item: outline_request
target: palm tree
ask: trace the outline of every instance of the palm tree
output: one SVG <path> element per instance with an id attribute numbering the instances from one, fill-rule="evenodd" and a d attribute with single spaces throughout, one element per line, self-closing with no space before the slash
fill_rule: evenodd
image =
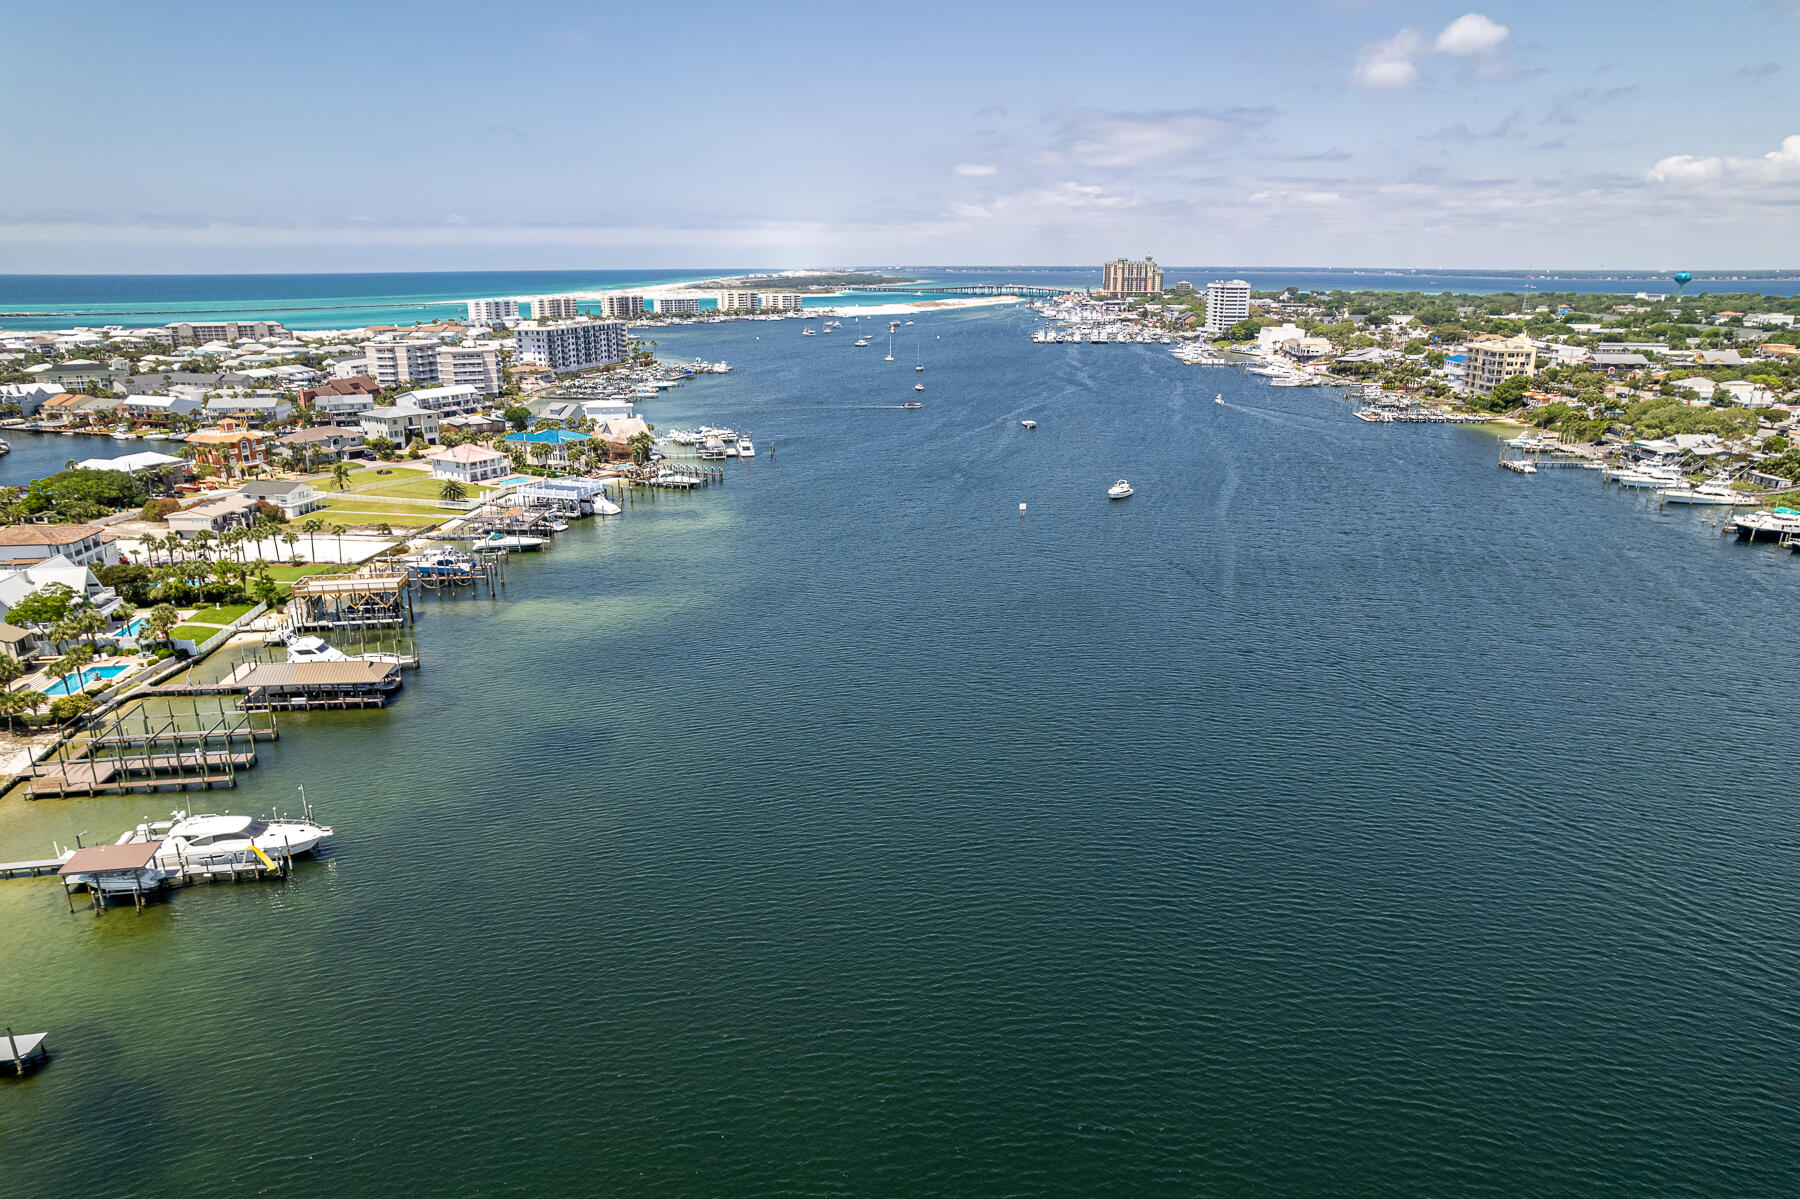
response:
<path id="1" fill-rule="evenodd" d="M 179 624 L 179 612 L 173 604 L 160 603 L 152 607 L 146 619 L 146 631 L 158 640 L 167 640 L 172 629 Z"/>
<path id="2" fill-rule="evenodd" d="M 332 524 L 329 530 L 337 540 L 338 562 L 343 563 L 344 557 L 342 546 L 342 539 L 343 535 L 347 530 L 347 526 L 340 524 Z"/>
<path id="3" fill-rule="evenodd" d="M 467 498 L 467 488 L 460 482 L 451 478 L 446 478 L 442 483 L 439 489 L 439 497 L 441 501 L 450 502 L 461 502 Z"/>
<path id="4" fill-rule="evenodd" d="M 331 468 L 331 477 L 337 488 L 341 492 L 347 489 L 351 471 L 348 464 L 340 460 Z"/>
<path id="5" fill-rule="evenodd" d="M 109 621 L 97 609 L 89 608 L 71 616 L 67 622 L 74 636 L 78 638 L 89 638 L 107 628 Z"/>
<path id="6" fill-rule="evenodd" d="M 218 540 L 217 534 L 208 529 L 203 529 L 196 534 L 194 540 L 203 559 L 209 557 L 209 545 Z"/>
<path id="7" fill-rule="evenodd" d="M 287 545 L 290 558 L 294 556 L 294 549 L 299 539 L 298 535 L 291 531 L 286 531 L 281 534 L 281 541 Z"/>
<path id="8" fill-rule="evenodd" d="M 0 689 L 8 686 L 22 676 L 26 671 L 25 664 L 18 658 L 8 653 L 0 652 Z"/>
<path id="9" fill-rule="evenodd" d="M 44 705 L 47 697 L 32 688 L 23 688 L 18 690 L 0 693 L 0 715 L 6 716 L 9 726 L 15 727 L 18 714 L 33 714 Z"/>
<path id="10" fill-rule="evenodd" d="M 307 535 L 309 543 L 309 556 L 316 562 L 316 544 L 314 539 L 317 532 L 324 527 L 322 521 L 316 519 L 309 519 L 302 524 L 301 531 Z"/>

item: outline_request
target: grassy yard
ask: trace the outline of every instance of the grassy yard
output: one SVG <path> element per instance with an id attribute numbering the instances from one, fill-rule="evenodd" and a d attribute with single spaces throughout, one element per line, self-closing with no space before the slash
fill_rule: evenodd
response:
<path id="1" fill-rule="evenodd" d="M 316 477 L 311 480 L 329 500 L 338 498 L 354 502 L 359 496 L 383 496 L 403 498 L 437 499 L 442 482 L 427 472 L 404 467 L 358 469 L 349 474 L 347 492 L 339 493 L 329 475 Z M 472 499 L 492 489 L 478 485 L 469 485 L 467 489 Z"/>
<path id="2" fill-rule="evenodd" d="M 385 482 L 379 486 L 356 494 L 366 496 L 383 496 L 424 499 L 438 499 L 443 480 L 427 477 Z M 464 484 L 468 498 L 476 498 L 486 494 L 490 489 L 477 484 Z M 352 500 L 356 496 L 346 496 Z"/>
<path id="3" fill-rule="evenodd" d="M 192 641 L 197 645 L 204 642 L 221 631 L 219 626 L 183 624 L 175 627 L 171 632 L 171 637 L 178 640 L 187 640 Z"/>
<path id="4" fill-rule="evenodd" d="M 441 523 L 455 514 L 418 507 L 373 508 L 347 504 L 341 507 L 334 505 L 329 509 L 333 521 L 354 529 L 368 529 L 385 522 L 396 530 L 423 528 Z"/>
<path id="5" fill-rule="evenodd" d="M 186 624 L 224 626 L 241 617 L 251 610 L 254 605 L 223 605 L 199 609 L 186 618 Z"/>
<path id="6" fill-rule="evenodd" d="M 284 564 L 271 566 L 269 570 L 270 577 L 276 581 L 290 583 L 310 576 L 335 573 L 343 569 L 339 565 L 328 563 L 295 566 Z"/>

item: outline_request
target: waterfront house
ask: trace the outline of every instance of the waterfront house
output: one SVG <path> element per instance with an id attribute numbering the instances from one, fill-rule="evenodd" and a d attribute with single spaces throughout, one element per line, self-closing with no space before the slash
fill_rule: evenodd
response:
<path id="1" fill-rule="evenodd" d="M 373 410 L 375 406 L 373 397 L 365 393 L 348 393 L 339 395 L 320 395 L 314 399 L 311 409 L 316 419 L 342 425 L 358 422 L 364 414 Z"/>
<path id="2" fill-rule="evenodd" d="M 60 386 L 52 383 L 34 382 L 0 386 L 0 404 L 17 404 L 23 417 L 33 417 L 47 400 L 62 393 Z"/>
<path id="3" fill-rule="evenodd" d="M 192 538 L 204 530 L 218 534 L 234 527 L 247 527 L 254 522 L 257 499 L 233 492 L 169 515 L 167 523 L 171 532 L 183 538 Z"/>
<path id="4" fill-rule="evenodd" d="M 440 422 L 441 429 L 445 431 L 454 430 L 468 436 L 484 436 L 504 432 L 507 426 L 506 421 L 500 417 L 481 414 L 468 414 L 443 418 Z"/>
<path id="5" fill-rule="evenodd" d="M 120 406 L 120 412 L 127 419 L 135 423 L 169 427 L 179 420 L 190 416 L 202 409 L 202 402 L 191 397 L 171 395 L 127 395 Z"/>
<path id="6" fill-rule="evenodd" d="M 205 413 L 209 419 L 229 418 L 253 428 L 259 428 L 285 420 L 291 414 L 292 406 L 288 401 L 269 395 L 216 396 L 206 402 Z"/>
<path id="7" fill-rule="evenodd" d="M 264 469 L 268 464 L 267 449 L 268 435 L 233 420 L 221 420 L 217 427 L 199 430 L 185 439 L 194 449 L 194 459 L 197 464 L 212 467 L 230 477 L 243 475 L 247 471 Z"/>
<path id="8" fill-rule="evenodd" d="M 361 414 L 360 423 L 366 439 L 384 437 L 400 445 L 409 444 L 416 436 L 429 444 L 436 444 L 439 436 L 439 420 L 437 414 L 412 406 L 375 407 Z"/>
<path id="9" fill-rule="evenodd" d="M 434 477 L 458 482 L 467 485 L 500 478 L 511 472 L 510 459 L 503 453 L 473 444 L 465 444 L 434 452 L 431 456 L 431 471 Z"/>
<path id="10" fill-rule="evenodd" d="M 13 565 L 61 557 L 80 565 L 104 566 L 118 563 L 118 556 L 114 540 L 98 526 L 83 524 L 26 524 L 0 528 L 0 565 Z"/>
<path id="11" fill-rule="evenodd" d="M 314 461 L 340 461 L 363 452 L 365 439 L 361 429 L 327 425 L 299 430 L 277 438 L 275 443 L 281 453 L 302 460 L 310 470 Z"/>
<path id="12" fill-rule="evenodd" d="M 248 483 L 241 487 L 239 493 L 253 500 L 277 506 L 290 519 L 326 507 L 325 501 L 315 485 L 309 481 L 298 480 L 294 481 L 259 481 Z"/>
<path id="13" fill-rule="evenodd" d="M 589 440 L 591 435 L 565 429 L 548 429 L 536 431 L 512 433 L 504 439 L 506 443 L 522 447 L 529 456 L 535 459 L 546 459 L 556 462 L 566 462 L 568 445 Z"/>
<path id="14" fill-rule="evenodd" d="M 108 613 L 119 604 L 119 598 L 115 591 L 102 585 L 89 567 L 60 555 L 55 555 L 40 561 L 0 568 L 0 618 L 4 617 L 25 597 L 51 584 L 62 584 L 104 613 Z"/>

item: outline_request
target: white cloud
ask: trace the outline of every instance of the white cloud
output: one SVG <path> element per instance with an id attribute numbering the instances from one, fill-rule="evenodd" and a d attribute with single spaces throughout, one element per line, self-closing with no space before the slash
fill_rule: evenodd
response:
<path id="1" fill-rule="evenodd" d="M 1418 80 L 1418 70 L 1412 59 L 1423 49 L 1423 39 L 1417 30 L 1406 28 L 1388 40 L 1365 45 L 1349 75 L 1350 85 L 1371 91 L 1393 91 L 1409 87 Z"/>
<path id="2" fill-rule="evenodd" d="M 1648 173 L 1648 179 L 1655 183 L 1686 185 L 1729 182 L 1750 184 L 1800 182 L 1800 134 L 1784 138 L 1780 148 L 1758 157 L 1676 155 L 1663 158 L 1653 165 Z"/>
<path id="3" fill-rule="evenodd" d="M 1052 164 L 1071 161 L 1085 166 L 1111 168 L 1144 167 L 1178 160 L 1238 133 L 1268 117 L 1267 111 L 1258 109 L 1206 110 L 1200 109 L 1138 112 L 1085 109 L 1062 121 L 1044 158 Z"/>
<path id="4" fill-rule="evenodd" d="M 953 170 L 954 175 L 969 177 L 990 177 L 998 174 L 997 167 L 991 164 L 973 163 L 958 163 Z"/>
<path id="5" fill-rule="evenodd" d="M 1459 57 L 1490 53 L 1498 49 L 1507 39 L 1510 32 L 1507 26 L 1499 24 L 1482 14 L 1470 12 L 1450 23 L 1437 37 L 1434 48 L 1437 52 Z"/>

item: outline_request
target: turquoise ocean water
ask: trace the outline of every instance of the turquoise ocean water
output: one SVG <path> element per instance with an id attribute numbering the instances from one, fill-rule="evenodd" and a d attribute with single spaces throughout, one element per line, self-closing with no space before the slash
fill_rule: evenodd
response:
<path id="1" fill-rule="evenodd" d="M 721 489 L 638 501 L 510 564 L 503 599 L 425 601 L 416 636 L 426 664 L 386 711 L 292 717 L 240 788 L 189 800 L 235 811 L 294 810 L 301 784 L 339 836 L 287 883 L 193 888 L 140 913 L 71 914 L 53 881 L 0 881 L 0 1018 L 51 1034 L 57 1060 L 28 1082 L 0 1087 L 0 1194 L 1085 1195 L 1791 1195 L 1800 1148 L 1796 1123 L 1800 902 L 1787 663 L 1774 639 L 1800 604 L 1800 558 L 1718 536 L 1715 515 L 1659 508 L 1576 470 L 1522 478 L 1494 468 L 1494 437 L 1472 429 L 1363 425 L 1333 395 L 1177 363 L 1158 347 L 1033 345 L 1015 308 L 919 317 L 894 356 L 773 324 L 662 331 L 665 352 L 735 364 L 656 400 L 658 424 L 738 423 L 760 446 Z M 0 859 L 111 835 L 175 800 L 0 801 Z M 1138 496 L 1105 500 L 1120 475 Z"/>

